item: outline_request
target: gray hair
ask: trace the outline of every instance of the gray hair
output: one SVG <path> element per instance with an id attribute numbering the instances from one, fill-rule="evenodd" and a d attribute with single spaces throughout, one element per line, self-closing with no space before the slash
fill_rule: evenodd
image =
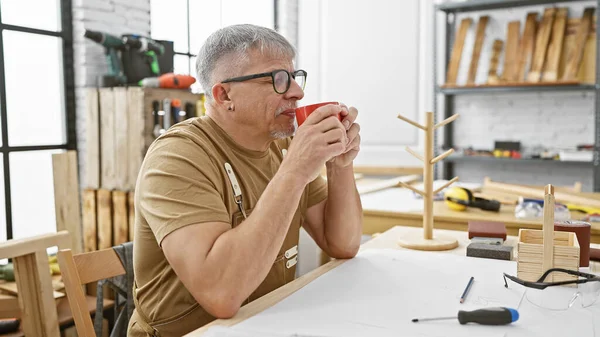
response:
<path id="1" fill-rule="evenodd" d="M 255 50 L 264 55 L 279 57 L 286 57 L 293 59 L 296 54 L 294 47 L 281 35 L 274 30 L 264 27 L 248 24 L 240 24 L 222 28 L 211 34 L 201 48 L 197 56 L 196 65 L 197 78 L 202 87 L 207 98 L 212 100 L 212 86 L 218 81 L 223 80 L 227 77 L 240 76 L 239 71 L 249 61 L 248 54 L 250 50 Z M 215 73 L 218 69 L 221 78 L 215 78 Z M 224 67 L 223 61 L 226 61 L 226 67 Z"/>

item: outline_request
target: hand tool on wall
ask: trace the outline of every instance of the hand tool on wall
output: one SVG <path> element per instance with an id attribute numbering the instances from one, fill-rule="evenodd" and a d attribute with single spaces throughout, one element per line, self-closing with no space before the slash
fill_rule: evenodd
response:
<path id="1" fill-rule="evenodd" d="M 103 32 L 88 30 L 86 30 L 84 34 L 85 37 L 99 44 L 104 47 L 107 59 L 109 72 L 107 75 L 102 75 L 98 76 L 97 83 L 99 87 L 109 87 L 118 86 L 126 83 L 127 81 L 126 77 L 123 73 L 120 59 L 117 53 L 118 50 L 122 50 L 125 44 L 121 38 Z"/>
<path id="2" fill-rule="evenodd" d="M 419 319 L 415 318 L 411 322 L 420 322 L 424 321 L 458 319 L 460 324 L 475 323 L 483 325 L 505 325 L 517 321 L 519 318 L 519 314 L 517 310 L 504 307 L 497 307 L 495 308 L 488 308 L 471 311 L 467 311 L 461 310 L 458 312 L 458 316 L 431 318 Z"/>
<path id="3" fill-rule="evenodd" d="M 172 123 L 171 102 L 172 102 L 170 98 L 166 98 L 164 99 L 163 100 L 164 122 L 163 126 L 165 130 L 167 130 L 171 127 Z"/>

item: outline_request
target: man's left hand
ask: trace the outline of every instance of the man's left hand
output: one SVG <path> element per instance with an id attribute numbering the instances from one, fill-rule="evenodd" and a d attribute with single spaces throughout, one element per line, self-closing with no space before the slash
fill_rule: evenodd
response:
<path id="1" fill-rule="evenodd" d="M 345 152 L 333 158 L 330 162 L 339 167 L 345 167 L 352 163 L 356 157 L 360 149 L 360 127 L 358 123 L 355 123 L 358 113 L 357 109 L 353 107 L 348 108 L 345 104 L 340 104 L 342 108 L 341 116 L 342 118 L 342 125 L 346 128 L 347 142 Z"/>

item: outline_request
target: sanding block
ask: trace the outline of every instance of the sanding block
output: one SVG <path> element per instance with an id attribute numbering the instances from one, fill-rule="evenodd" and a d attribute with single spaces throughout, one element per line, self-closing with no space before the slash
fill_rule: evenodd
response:
<path id="1" fill-rule="evenodd" d="M 580 247 L 580 267 L 589 267 L 590 254 L 591 224 L 588 222 L 581 221 L 575 220 L 567 220 L 565 221 L 555 221 L 554 226 L 554 231 L 562 231 L 571 232 L 575 233 Z"/>
<path id="2" fill-rule="evenodd" d="M 589 255 L 591 261 L 596 261 L 600 262 L 600 249 L 594 248 L 590 248 Z"/>
<path id="3" fill-rule="evenodd" d="M 505 224 L 501 222 L 481 221 L 468 221 L 468 236 L 470 240 L 474 237 L 500 238 L 506 240 L 507 235 L 506 228 Z"/>
<path id="4" fill-rule="evenodd" d="M 513 252 L 513 246 L 488 244 L 484 243 L 473 242 L 468 245 L 466 251 L 466 256 L 473 257 L 486 258 L 504 260 L 512 260 Z"/>

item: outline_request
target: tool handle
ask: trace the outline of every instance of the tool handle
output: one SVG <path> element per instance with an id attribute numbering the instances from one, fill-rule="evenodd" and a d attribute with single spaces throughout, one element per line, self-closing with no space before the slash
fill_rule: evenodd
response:
<path id="1" fill-rule="evenodd" d="M 464 311 L 462 310 L 458 312 L 458 319 L 461 324 L 466 324 L 471 322 L 480 324 L 485 325 L 502 325 L 509 324 L 519 319 L 519 313 L 514 309 L 507 308 L 501 307 L 496 308 L 492 308 L 480 309 L 472 311 Z"/>

